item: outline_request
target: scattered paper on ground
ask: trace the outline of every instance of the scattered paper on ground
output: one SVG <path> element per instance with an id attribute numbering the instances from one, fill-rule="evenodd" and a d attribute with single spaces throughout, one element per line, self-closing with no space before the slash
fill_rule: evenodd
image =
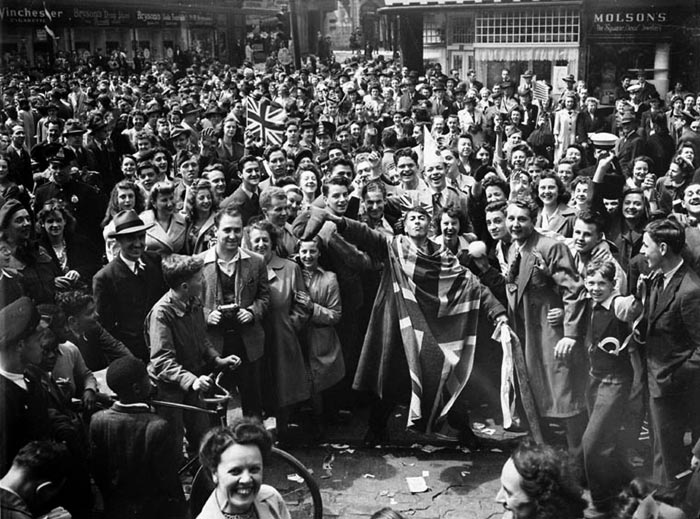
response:
<path id="1" fill-rule="evenodd" d="M 297 474 L 296 473 L 287 475 L 287 480 L 301 484 L 305 483 L 304 482 L 303 478 Z"/>
<path id="2" fill-rule="evenodd" d="M 406 481 L 410 492 L 413 493 L 420 493 L 428 491 L 428 487 L 426 482 L 423 477 L 406 477 Z"/>

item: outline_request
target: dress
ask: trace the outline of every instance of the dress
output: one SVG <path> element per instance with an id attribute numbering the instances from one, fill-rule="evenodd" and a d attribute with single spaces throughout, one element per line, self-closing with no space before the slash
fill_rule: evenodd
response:
<path id="1" fill-rule="evenodd" d="M 318 393 L 332 386 L 341 380 L 345 374 L 345 367 L 339 338 L 334 327 L 340 320 L 342 313 L 342 306 L 338 282 L 334 273 L 318 268 L 311 274 L 307 284 L 307 289 L 314 304 L 313 311 L 304 335 L 308 356 L 309 369 L 313 391 Z"/>
<path id="2" fill-rule="evenodd" d="M 270 376 L 271 397 L 275 406 L 282 407 L 306 400 L 310 397 L 310 387 L 303 354 L 297 335 L 307 317 L 300 306 L 294 304 L 294 292 L 305 291 L 301 270 L 294 262 L 273 256 L 267 266 L 270 291 L 270 304 L 268 312 L 263 321 L 265 332 L 265 357 Z"/>
<path id="3" fill-rule="evenodd" d="M 553 133 L 557 141 L 557 146 L 555 152 L 555 161 L 562 157 L 565 153 L 566 149 L 569 145 L 574 144 L 576 140 L 576 127 L 578 112 L 574 110 L 570 111 L 563 109 L 555 112 L 555 119 Z"/>

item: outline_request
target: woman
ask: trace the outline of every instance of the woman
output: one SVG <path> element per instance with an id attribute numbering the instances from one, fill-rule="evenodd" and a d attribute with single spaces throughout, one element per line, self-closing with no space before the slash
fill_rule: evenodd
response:
<path id="1" fill-rule="evenodd" d="M 193 184 L 188 193 L 185 205 L 185 212 L 187 225 L 185 250 L 187 254 L 194 255 L 209 249 L 215 242 L 216 227 L 213 219 L 219 207 L 219 199 L 211 182 L 205 179 L 198 179 Z"/>
<path id="2" fill-rule="evenodd" d="M 628 189 L 638 189 L 643 191 L 645 197 L 649 203 L 650 211 L 653 212 L 657 210 L 659 206 L 659 196 L 655 186 L 657 181 L 656 175 L 654 173 L 654 163 L 652 159 L 646 156 L 638 156 L 633 159 L 633 165 L 631 175 L 627 179 L 625 185 Z"/>
<path id="3" fill-rule="evenodd" d="M 208 432 L 202 441 L 199 452 L 200 462 L 210 475 L 215 487 L 196 519 L 226 519 L 234 517 L 242 519 L 290 519 L 290 515 L 281 496 L 274 488 L 262 483 L 264 463 L 271 451 L 272 441 L 269 433 L 258 423 L 246 418 L 235 420 L 229 427 L 218 427 Z"/>
<path id="4" fill-rule="evenodd" d="M 119 252 L 119 246 L 116 240 L 110 236 L 114 231 L 113 217 L 121 211 L 129 210 L 133 210 L 140 214 L 145 208 L 145 200 L 142 191 L 133 181 L 127 180 L 121 180 L 112 190 L 108 206 L 105 217 L 102 222 L 103 230 L 103 237 L 105 241 L 105 254 L 108 263 L 117 256 Z"/>
<path id="5" fill-rule="evenodd" d="M 153 186 L 158 180 L 158 170 L 154 164 L 150 161 L 143 161 L 138 163 L 137 168 L 137 183 L 144 193 L 147 196 Z"/>
<path id="6" fill-rule="evenodd" d="M 574 209 L 568 206 L 569 195 L 559 177 L 554 172 L 547 172 L 542 175 L 539 181 L 537 189 L 537 198 L 542 207 L 537 217 L 536 226 L 539 230 L 553 232 L 567 238 L 572 236 L 576 213 Z"/>
<path id="7" fill-rule="evenodd" d="M 63 275 L 57 267 L 46 250 L 34 240 L 32 220 L 29 213 L 18 200 L 9 200 L 0 209 L 0 230 L 4 235 L 12 254 L 8 267 L 17 271 L 21 274 L 20 280 L 26 294 L 37 304 L 46 303 L 52 304 L 54 300 L 55 288 L 55 279 Z"/>
<path id="8" fill-rule="evenodd" d="M 435 219 L 434 226 L 438 233 L 433 239 L 438 245 L 443 246 L 451 251 L 461 262 L 469 257 L 468 250 L 469 242 L 465 236 L 460 233 L 462 225 L 462 221 L 463 217 L 459 211 L 449 206 L 440 211 Z"/>
<path id="9" fill-rule="evenodd" d="M 301 189 L 296 184 L 288 184 L 282 187 L 287 194 L 288 204 L 288 222 L 293 223 L 302 207 L 304 199 L 304 195 Z"/>
<path id="10" fill-rule="evenodd" d="M 570 94 L 565 97 L 563 109 L 558 110 L 555 114 L 555 119 L 553 131 L 555 139 L 555 154 L 554 158 L 556 162 L 563 156 L 568 146 L 575 142 L 576 132 L 576 121 L 578 116 L 578 112 L 576 108 L 577 101 L 575 95 Z"/>
<path id="11" fill-rule="evenodd" d="M 157 169 L 157 181 L 163 181 L 171 179 L 172 165 L 172 157 L 166 149 L 159 147 L 154 150 L 152 161 Z"/>
<path id="12" fill-rule="evenodd" d="M 315 201 L 319 194 L 320 182 L 319 174 L 315 166 L 307 166 L 299 170 L 298 175 L 298 184 L 303 193 L 302 210 L 309 206 Z"/>
<path id="13" fill-rule="evenodd" d="M 176 212 L 175 195 L 175 188 L 172 182 L 157 182 L 152 189 L 148 201 L 148 209 L 139 215 L 146 225 L 155 223 L 146 233 L 146 250 L 156 252 L 161 255 L 166 255 L 180 252 L 184 247 L 186 239 L 186 223 L 185 218 L 181 213 Z"/>
<path id="14" fill-rule="evenodd" d="M 501 488 L 496 497 L 496 502 L 501 503 L 505 510 L 504 518 L 515 519 L 577 519 L 583 516 L 586 503 L 566 455 L 547 445 L 536 445 L 531 439 L 522 442 L 504 465 L 501 474 Z"/>
<path id="15" fill-rule="evenodd" d="M 267 395 L 263 395 L 267 408 L 276 415 L 279 434 L 282 439 L 287 432 L 287 424 L 291 405 L 306 400 L 310 397 L 310 390 L 303 353 L 296 334 L 301 330 L 308 316 L 302 305 L 295 300 L 295 293 L 307 292 L 300 269 L 294 262 L 279 258 L 274 252 L 277 246 L 277 231 L 274 225 L 267 221 L 261 220 L 248 227 L 248 235 L 252 250 L 262 256 L 267 264 L 270 293 L 270 305 L 264 319 L 263 326 L 265 330 L 265 356 L 270 384 L 267 385 Z"/>
<path id="16" fill-rule="evenodd" d="M 62 202 L 56 199 L 47 201 L 37 215 L 37 231 L 40 237 L 40 243 L 50 255 L 55 266 L 63 274 L 55 280 L 57 288 L 64 289 L 75 287 L 79 284 L 91 285 L 92 276 L 98 271 L 101 265 L 99 252 L 88 239 L 74 232 L 75 218 L 71 215 Z"/>
<path id="17" fill-rule="evenodd" d="M 334 273 L 326 271 L 319 267 L 319 259 L 320 255 L 319 240 L 315 239 L 299 242 L 298 259 L 302 269 L 302 276 L 308 292 L 298 292 L 296 298 L 306 309 L 310 316 L 309 324 L 302 335 L 308 355 L 308 359 L 315 424 L 318 428 L 316 432 L 318 437 L 323 436 L 323 425 L 320 420 L 323 413 L 323 392 L 342 380 L 345 374 L 345 366 L 340 341 L 335 329 L 341 317 L 342 307 L 337 279 Z"/>

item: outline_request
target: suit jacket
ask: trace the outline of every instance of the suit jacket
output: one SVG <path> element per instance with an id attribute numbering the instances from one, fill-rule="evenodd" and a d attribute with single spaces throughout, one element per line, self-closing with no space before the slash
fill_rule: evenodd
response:
<path id="1" fill-rule="evenodd" d="M 556 213 L 548 220 L 546 229 L 544 227 L 543 210 L 538 213 L 535 226 L 539 229 L 555 232 L 564 237 L 571 237 L 573 232 L 573 228 L 577 213 L 575 209 L 562 202 L 558 205 Z"/>
<path id="2" fill-rule="evenodd" d="M 239 307 L 251 311 L 254 317 L 253 322 L 240 327 L 240 333 L 249 361 L 258 360 L 264 353 L 265 332 L 262 327 L 261 323 L 270 303 L 270 296 L 267 269 L 264 259 L 259 255 L 241 248 L 236 286 L 235 300 Z M 198 255 L 204 261 L 203 272 L 204 281 L 202 297 L 204 308 L 205 321 L 211 312 L 224 302 L 224 296 L 218 275 L 217 254 L 214 247 Z M 221 325 L 207 327 L 208 336 L 212 345 L 219 353 L 223 353 L 224 341 L 224 330 Z"/>
<path id="3" fill-rule="evenodd" d="M 221 207 L 225 207 L 229 205 L 235 206 L 241 214 L 243 221 L 243 225 L 246 226 L 251 218 L 262 215 L 262 212 L 258 202 L 251 199 L 241 185 L 228 197 L 224 199 L 220 205 Z"/>
<path id="4" fill-rule="evenodd" d="M 167 290 L 163 279 L 159 257 L 151 253 L 144 253 L 142 258 L 145 268 L 138 275 L 134 274 L 119 256 L 100 270 L 93 278 L 93 288 L 97 312 L 104 327 L 113 337 L 124 343 L 133 354 L 148 363 L 149 355 L 144 336 L 144 319 L 153 306 Z"/>
<path id="5" fill-rule="evenodd" d="M 122 176 L 119 166 L 117 155 L 111 143 L 103 144 L 99 144 L 93 140 L 87 147 L 88 151 L 93 155 L 95 162 L 95 169 L 100 173 L 102 181 L 102 187 L 105 193 L 109 193 Z"/>
<path id="6" fill-rule="evenodd" d="M 685 262 L 673 276 L 665 289 L 660 292 L 656 298 L 656 304 L 652 306 L 653 293 L 648 297 L 649 305 L 646 346 L 649 390 L 651 398 L 684 393 L 697 386 L 697 380 L 700 373 L 700 284 L 700 278 Z"/>
<path id="7" fill-rule="evenodd" d="M 8 162 L 9 170 L 14 176 L 13 180 L 22 185 L 28 190 L 32 190 L 34 185 L 31 164 L 31 158 L 29 152 L 24 148 L 17 149 L 11 143 L 6 150 L 6 154 Z"/>
<path id="8" fill-rule="evenodd" d="M 637 133 L 633 132 L 626 138 L 620 137 L 615 147 L 615 151 L 624 173 L 630 175 L 633 164 L 633 159 L 644 154 L 645 145 L 641 137 Z"/>
<path id="9" fill-rule="evenodd" d="M 610 131 L 609 122 L 606 117 L 598 112 L 594 113 L 592 116 L 588 110 L 584 110 L 580 112 L 576 122 L 576 133 L 577 135 L 576 142 L 581 143 L 585 143 L 589 141 L 588 133 L 608 132 Z"/>

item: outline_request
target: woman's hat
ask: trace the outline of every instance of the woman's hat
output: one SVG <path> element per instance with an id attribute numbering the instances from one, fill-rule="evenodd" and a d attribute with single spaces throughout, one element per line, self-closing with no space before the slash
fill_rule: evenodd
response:
<path id="1" fill-rule="evenodd" d="M 118 213 L 114 218 L 114 231 L 109 234 L 109 237 L 126 236 L 128 235 L 142 233 L 151 228 L 155 224 L 145 224 L 139 217 L 134 210 L 125 210 Z"/>

